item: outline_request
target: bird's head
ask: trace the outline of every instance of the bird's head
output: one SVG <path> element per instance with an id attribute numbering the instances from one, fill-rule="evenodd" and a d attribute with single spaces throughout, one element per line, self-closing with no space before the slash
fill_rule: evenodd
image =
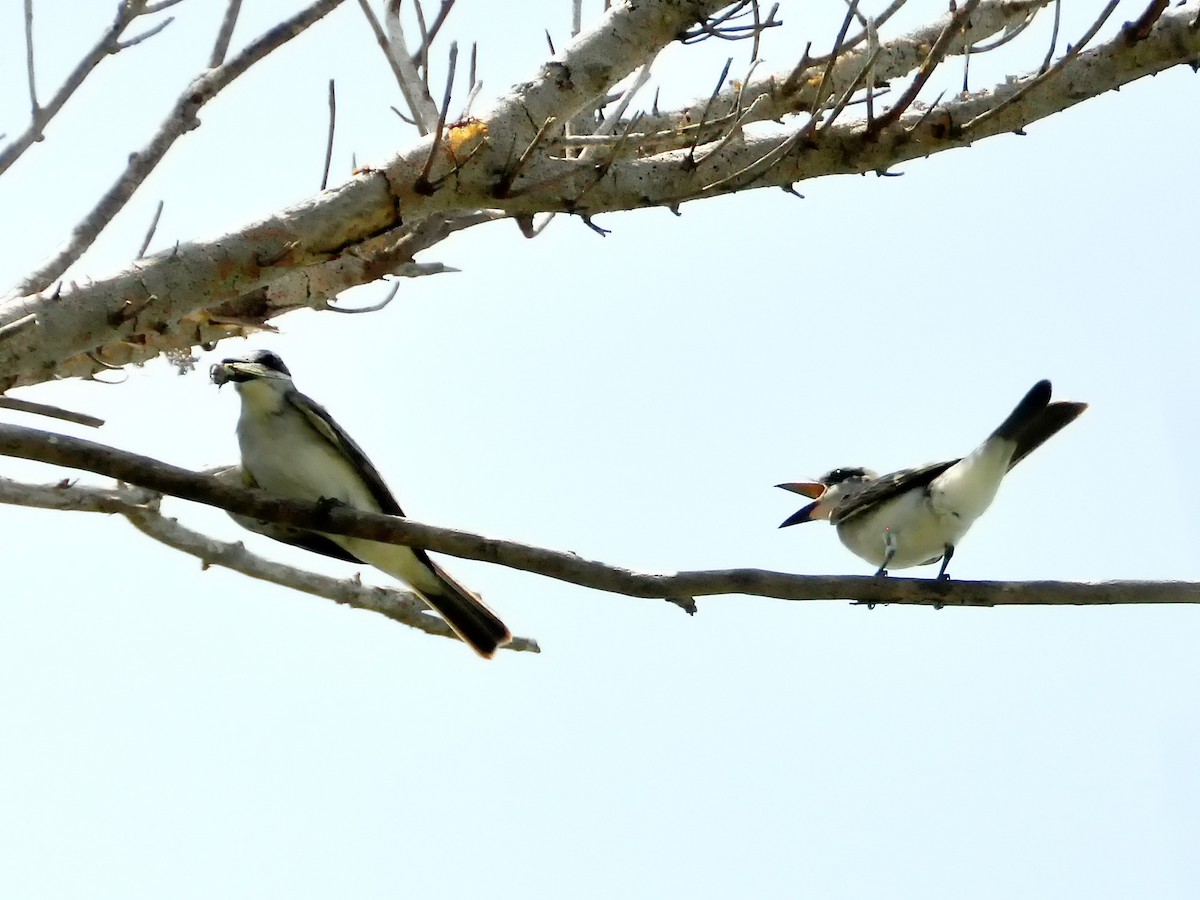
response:
<path id="1" fill-rule="evenodd" d="M 814 500 L 781 523 L 780 528 L 821 519 L 828 520 L 839 502 L 845 497 L 856 492 L 878 476 L 874 471 L 860 467 L 843 467 L 834 469 L 824 474 L 815 482 L 781 483 L 777 487 L 799 494 Z"/>
<path id="2" fill-rule="evenodd" d="M 240 386 L 247 383 L 257 381 L 291 383 L 291 373 L 278 355 L 268 350 L 257 350 L 239 358 L 228 358 L 210 368 L 210 377 L 213 383 L 220 386 L 231 381 Z"/>

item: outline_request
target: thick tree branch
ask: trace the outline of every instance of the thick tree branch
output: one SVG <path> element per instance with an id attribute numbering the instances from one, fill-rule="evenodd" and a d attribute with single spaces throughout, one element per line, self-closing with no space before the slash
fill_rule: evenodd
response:
<path id="1" fill-rule="evenodd" d="M 778 133 L 730 136 L 734 121 L 719 120 L 708 144 L 701 142 L 695 165 L 687 165 L 695 132 L 662 140 L 624 133 L 621 144 L 586 160 L 553 154 L 558 132 L 545 134 L 548 124 L 591 113 L 611 88 L 682 33 L 728 3 L 645 0 L 636 4 L 615 4 L 597 26 L 584 33 L 476 120 L 450 124 L 436 150 L 429 179 L 421 177 L 431 154 L 431 139 L 420 141 L 383 169 L 362 170 L 351 182 L 215 242 L 184 245 L 149 258 L 117 276 L 71 288 L 51 297 L 31 295 L 0 306 L 0 388 L 100 370 L 100 361 L 118 366 L 221 337 L 292 307 L 261 302 L 285 282 L 296 299 L 312 296 L 299 289 L 323 272 L 337 271 L 341 288 L 379 276 L 377 268 L 356 263 L 424 220 L 492 211 L 528 222 L 538 213 L 569 212 L 589 218 L 603 212 L 658 206 L 673 208 L 688 200 L 836 174 L 877 171 L 1027 125 L 1143 76 L 1200 59 L 1199 0 L 1190 0 L 1143 17 L 1102 45 L 1067 56 L 1043 76 L 1037 70 L 992 89 L 954 97 L 928 109 L 914 107 L 882 131 L 844 118 L 814 130 L 804 105 L 820 87 L 801 65 L 799 78 L 758 79 L 744 88 L 738 117 L 744 122 L 801 109 L 796 121 Z M 983 0 L 973 12 L 966 35 L 952 34 L 944 48 L 951 53 L 1025 18 L 1042 0 Z M 893 70 L 910 71 L 929 57 L 930 36 L 944 33 L 945 18 L 902 39 L 882 42 L 872 67 L 878 78 Z M 834 97 L 845 93 L 863 70 L 870 46 L 844 55 L 830 70 Z M 5 327 L 31 317 L 34 325 L 9 332 Z"/>
<path id="2" fill-rule="evenodd" d="M 257 490 L 246 490 L 204 475 L 74 437 L 0 424 L 0 454 L 90 471 L 156 491 L 258 519 L 296 527 L 425 548 L 450 555 L 497 564 L 596 589 L 636 597 L 666 599 L 694 612 L 694 597 L 721 594 L 745 594 L 791 600 L 850 599 L 868 603 L 894 603 L 941 606 L 1046 605 L 1088 605 L 1154 603 L 1200 603 L 1200 583 L 1135 581 L 1089 584 L 1066 582 L 972 582 L 920 579 L 797 575 L 753 569 L 698 571 L 663 574 L 641 573 L 581 558 L 576 555 L 382 515 L 279 498 Z"/>
<path id="3" fill-rule="evenodd" d="M 35 294 L 0 304 L 0 327 L 32 314 L 38 325 L 0 342 L 0 389 L 62 375 L 61 363 L 111 344 L 157 342 L 162 353 L 165 337 L 185 319 L 261 288 L 290 272 L 334 260 L 349 248 L 401 226 L 401 206 L 405 222 L 411 225 L 438 212 L 417 189 L 417 180 L 428 156 L 431 141 L 425 139 L 387 170 L 365 170 L 352 182 L 211 243 L 183 245 L 145 259 L 116 276 L 44 297 Z M 519 153 L 547 117 L 575 114 L 691 24 L 724 5 L 722 0 L 652 0 L 611 10 L 598 27 L 582 35 L 533 82 L 521 85 L 494 108 L 489 126 L 450 127 L 436 175 L 440 179 L 485 143 L 488 167 L 502 166 L 510 147 Z M 439 203 L 446 212 L 479 211 L 496 205 L 490 196 L 491 177 L 482 185 L 476 175 L 476 188 L 463 203 Z M 51 264 L 26 281 L 42 290 L 59 267 Z M 199 83 L 218 78 L 254 49 L 253 44 L 236 59 L 202 77 Z M 456 191 L 441 189 L 434 195 L 446 198 L 458 194 L 464 182 L 455 178 Z M 324 0 L 310 9 L 335 5 L 341 0 Z"/>
<path id="4" fill-rule="evenodd" d="M 199 559 L 205 569 L 215 564 L 251 577 L 331 600 L 348 607 L 371 611 L 430 634 L 458 639 L 443 619 L 431 613 L 427 605 L 411 592 L 362 584 L 358 579 L 338 579 L 278 563 L 250 553 L 242 544 L 219 541 L 182 526 L 175 519 L 163 516 L 158 509 L 161 495 L 150 490 L 122 485 L 104 488 L 61 482 L 54 484 L 32 485 L 0 477 L 0 503 L 55 510 L 92 512 L 121 515 L 140 531 L 155 540 Z M 537 642 L 528 638 L 516 637 L 503 649 L 528 652 L 540 652 Z"/>

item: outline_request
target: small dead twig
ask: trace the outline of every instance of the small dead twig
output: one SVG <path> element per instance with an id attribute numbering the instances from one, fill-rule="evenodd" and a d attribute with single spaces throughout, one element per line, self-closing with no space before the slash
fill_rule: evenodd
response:
<path id="1" fill-rule="evenodd" d="M 966 28 L 970 16 L 979 5 L 980 0 L 968 0 L 953 15 L 926 56 L 920 68 L 905 91 L 887 111 L 872 122 L 866 134 L 869 139 L 875 138 L 884 130 L 896 122 L 900 117 L 912 104 L 936 68 L 944 58 L 954 37 Z"/>
<path id="2" fill-rule="evenodd" d="M 329 121 L 323 171 L 320 187 L 322 191 L 326 189 L 331 165 L 336 123 L 336 103 L 335 80 L 331 78 L 328 84 L 328 99 Z"/>
<path id="3" fill-rule="evenodd" d="M 26 48 L 27 77 L 31 114 L 31 120 L 38 121 L 41 112 L 37 97 L 35 74 L 33 31 L 33 9 L 32 0 L 24 0 L 24 17 Z"/>
<path id="4" fill-rule="evenodd" d="M 1120 0 L 1110 0 L 1078 43 L 1074 46 L 1068 45 L 1068 50 L 1054 65 L 1042 72 L 1000 103 L 977 116 L 961 127 L 964 134 L 997 116 L 1001 112 L 1019 102 L 1034 90 L 1059 73 L 1068 63 L 1079 55 L 1087 44 L 1093 39 L 1116 8 Z"/>
<path id="5" fill-rule="evenodd" d="M 1055 0 L 1054 11 L 1054 16 L 1050 43 L 1046 55 L 1038 72 L 1039 75 L 1044 74 L 1049 68 L 1052 63 L 1054 53 L 1056 51 L 1061 19 L 1061 4 L 1062 0 Z"/>
<path id="6" fill-rule="evenodd" d="M 432 195 L 436 190 L 436 185 L 429 179 L 435 159 L 441 144 L 453 88 L 456 71 L 458 50 L 457 42 L 452 42 L 449 49 L 449 57 L 447 78 L 442 104 L 439 111 L 431 147 L 422 171 L 414 185 L 414 190 L 418 193 L 428 196 Z"/>
<path id="7" fill-rule="evenodd" d="M 696 136 L 683 161 L 682 166 L 685 171 L 694 170 L 697 166 L 695 155 L 702 132 L 702 128 L 706 121 L 712 105 L 724 84 L 734 59 L 730 56 L 726 61 L 719 77 L 703 109 L 697 129 Z"/>
<path id="8" fill-rule="evenodd" d="M 1145 40 L 1149 35 L 1153 26 L 1160 18 L 1168 5 L 1168 0 L 1152 0 L 1141 16 L 1135 22 L 1128 22 L 1123 26 L 1122 31 L 1126 45 L 1131 46 Z"/>
<path id="9" fill-rule="evenodd" d="M 224 62 L 240 10 L 242 0 L 229 0 L 210 58 L 209 63 L 209 68 L 215 68 Z"/>
<path id="10" fill-rule="evenodd" d="M 0 395 L 0 408 L 48 417 L 89 427 L 98 428 L 105 424 L 104 420 L 96 417 L 55 406 Z"/>
<path id="11" fill-rule="evenodd" d="M 156 231 L 164 206 L 164 201 L 160 199 L 157 205 L 154 215 L 141 244 L 135 258 L 140 259 L 144 257 Z"/>

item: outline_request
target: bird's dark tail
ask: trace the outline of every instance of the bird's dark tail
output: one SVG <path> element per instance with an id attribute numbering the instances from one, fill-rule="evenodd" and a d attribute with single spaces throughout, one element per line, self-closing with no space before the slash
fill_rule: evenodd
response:
<path id="1" fill-rule="evenodd" d="M 1087 408 L 1087 404 L 1075 402 L 1050 402 L 1052 389 L 1050 380 L 1042 380 L 1035 384 L 1006 419 L 993 433 L 993 437 L 1012 441 L 1017 445 L 1009 464 L 1010 470 L 1025 457 L 1076 418 Z"/>
<path id="2" fill-rule="evenodd" d="M 1052 402 L 1029 422 L 1017 436 L 1017 446 L 1009 465 L 1010 470 L 1026 456 L 1059 431 L 1078 417 L 1088 407 L 1085 402 Z"/>
<path id="3" fill-rule="evenodd" d="M 497 649 L 511 640 L 512 635 L 507 627 L 476 595 L 456 582 L 431 560 L 426 559 L 428 566 L 438 583 L 435 590 L 430 581 L 424 579 L 418 592 L 430 607 L 441 615 L 459 637 L 483 657 L 491 658 Z"/>
<path id="4" fill-rule="evenodd" d="M 1041 414 L 1050 403 L 1052 390 L 1051 382 L 1043 379 L 1033 386 L 999 427 L 993 433 L 992 437 L 1016 441 L 1023 430 Z"/>

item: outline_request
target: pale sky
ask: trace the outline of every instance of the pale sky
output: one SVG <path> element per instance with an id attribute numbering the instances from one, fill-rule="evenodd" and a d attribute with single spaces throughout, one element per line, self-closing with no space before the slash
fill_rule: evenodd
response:
<path id="1" fill-rule="evenodd" d="M 0 896 L 16 898 L 650 898 L 1192 898 L 1200 894 L 1199 609 L 1186 607 L 934 609 L 713 597 L 691 618 L 669 603 L 608 595 L 476 562 L 445 558 L 445 566 L 544 651 L 481 661 L 460 644 L 199 563 L 148 540 L 119 519 L 1 507 L 6 574 L 0 608 Z M 652 571 L 749 566 L 804 573 L 870 574 L 824 523 L 777 530 L 801 499 L 772 487 L 848 464 L 887 470 L 968 453 L 1040 377 L 1090 410 L 1016 470 L 959 548 L 950 571 L 958 579 L 1200 579 L 1195 344 L 1196 75 L 1183 66 L 1010 135 L 899 167 L 903 178 L 841 177 L 802 183 L 803 201 L 772 189 L 665 210 L 599 216 L 606 238 L 563 216 L 533 242 L 504 222 L 456 236 L 422 257 L 463 271 L 405 282 L 395 303 L 376 315 L 288 314 L 275 333 L 223 344 L 183 378 L 162 361 L 100 383 L 51 383 L 18 394 L 106 417 L 98 432 L 4 412 L 4 421 L 68 431 L 196 469 L 236 460 L 237 395 L 207 382 L 208 364 L 259 346 L 273 349 L 367 451 L 413 517 Z M 327 79 L 337 78 L 339 116 L 333 182 L 410 144 L 413 133 L 387 108 L 402 101 L 356 5 L 350 2 L 216 99 L 72 276 L 104 276 L 129 262 L 160 198 L 166 205 L 152 251 L 237 228 L 317 191 L 324 152 Z M 165 33 L 107 62 L 0 185 L 5 290 L 55 248 L 206 60 L 223 4 L 187 0 Z M 546 54 L 544 28 L 563 46 L 570 4 L 459 2 L 447 27 L 464 44 L 481 40 L 482 103 L 534 73 Z M 39 91 L 46 97 L 112 16 L 112 5 L 36 1 Z M 843 6 L 787 3 L 763 50 L 769 72 L 829 45 Z M 709 92 L 729 52 L 745 72 L 744 46 L 673 49 L 659 75 L 664 108 Z M 0 10 L 0 132 L 19 133 L 28 115 L 20 2 Z M 245 535 L 219 512 L 174 501 L 172 515 L 273 558 L 348 577 L 356 570 Z M 1003 57 L 972 60 L 975 87 L 1037 65 L 1045 51 L 1048 16 Z M 246 0 L 236 47 L 300 4 Z M 1078 38 L 1101 2 L 1066 4 L 1062 42 Z M 67 471 L 2 459 L 3 475 L 50 483 Z M 945 4 L 913 1 L 899 30 L 943 11 Z M 375 302 L 387 288 L 376 285 L 346 295 L 346 304 Z M 1104 35 L 1143 9 L 1125 0 Z"/>

